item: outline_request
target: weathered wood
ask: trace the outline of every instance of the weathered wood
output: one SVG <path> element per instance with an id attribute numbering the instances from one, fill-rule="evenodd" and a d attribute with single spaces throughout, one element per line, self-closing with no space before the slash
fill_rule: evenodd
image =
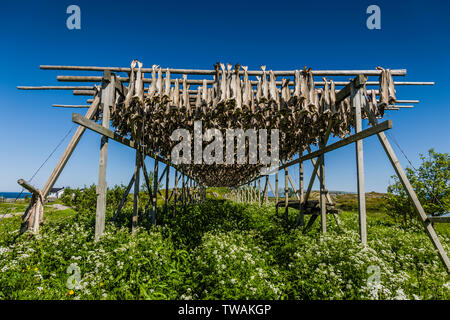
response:
<path id="1" fill-rule="evenodd" d="M 152 208 L 152 220 L 151 220 L 153 224 L 156 224 L 157 206 L 157 198 L 159 181 L 158 176 L 159 178 L 158 173 L 159 162 L 156 158 L 154 164 L 154 181 L 153 198 L 152 203 L 153 201 Z"/>
<path id="2" fill-rule="evenodd" d="M 32 197 L 28 206 L 25 212 L 22 216 L 22 222 L 21 227 L 19 233 L 21 234 L 27 230 L 31 230 L 33 234 L 39 234 L 39 227 L 43 220 L 43 214 L 44 198 L 40 190 L 36 188 L 26 181 L 20 178 L 17 182 L 25 189 L 32 193 Z"/>
<path id="3" fill-rule="evenodd" d="M 298 192 L 299 202 L 299 212 L 296 223 L 296 226 L 304 226 L 304 214 L 302 206 L 302 204 L 304 200 L 304 183 L 303 178 L 304 180 L 303 173 L 303 162 L 299 162 L 299 188 Z M 299 158 L 301 158 L 302 154 L 303 153 L 299 153 Z"/>
<path id="4" fill-rule="evenodd" d="M 89 105 L 65 105 L 57 104 L 53 104 L 52 107 L 59 108 L 88 108 L 91 106 Z"/>
<path id="5" fill-rule="evenodd" d="M 166 165 L 167 170 L 166 174 L 165 189 L 165 203 L 164 214 L 167 214 L 168 210 L 169 192 L 169 186 L 170 170 L 170 166 L 168 166 Z"/>
<path id="6" fill-rule="evenodd" d="M 77 145 L 83 134 L 85 130 L 85 127 L 80 125 L 77 129 L 66 148 L 49 178 L 46 183 L 42 189 L 42 193 L 45 199 L 48 194 L 50 190 L 54 185 L 57 179 L 64 168 L 66 164 Z M 100 98 L 98 94 L 94 99 L 93 103 L 87 112 L 84 118 L 89 120 L 93 118 L 96 114 L 98 110 Z"/>
<path id="7" fill-rule="evenodd" d="M 275 201 L 277 204 L 278 200 L 278 187 L 279 189 L 278 182 L 278 169 L 277 172 L 275 174 Z"/>
<path id="8" fill-rule="evenodd" d="M 264 201 L 265 205 L 268 205 L 268 187 L 269 177 L 266 175 L 264 190 L 263 192 L 264 196 Z"/>
<path id="9" fill-rule="evenodd" d="M 176 211 L 177 202 L 178 188 L 178 170 L 175 169 L 175 174 L 174 191 L 174 206 L 173 213 L 175 217 Z"/>
<path id="10" fill-rule="evenodd" d="M 277 170 L 282 170 L 287 167 L 289 167 L 301 162 L 315 158 L 321 155 L 337 149 L 360 140 L 376 134 L 380 132 L 388 130 L 393 128 L 393 124 L 392 120 L 387 120 L 372 126 L 348 137 L 338 141 L 323 148 L 309 153 L 294 160 L 288 162 L 271 171 L 270 174 Z"/>
<path id="11" fill-rule="evenodd" d="M 40 192 L 37 188 L 33 186 L 28 182 L 23 179 L 20 179 L 16 182 L 20 185 L 25 189 L 29 191 L 30 193 L 38 195 Z"/>
<path id="12" fill-rule="evenodd" d="M 39 67 L 43 70 L 63 70 L 86 71 L 100 71 L 109 70 L 115 72 L 124 72 L 129 73 L 132 69 L 128 67 L 109 67 L 87 66 L 68 66 L 46 65 L 42 65 Z M 313 75 L 318 76 L 352 76 L 362 74 L 369 76 L 376 76 L 380 74 L 382 70 L 312 70 Z M 168 70 L 172 74 L 181 74 L 204 75 L 216 75 L 216 70 L 186 69 L 163 68 L 164 71 Z M 295 70 L 289 70 L 287 71 L 273 71 L 276 76 L 295 76 Z M 407 69 L 393 69 L 391 71 L 393 76 L 402 76 L 406 75 Z M 261 75 L 264 73 L 260 70 L 248 70 L 248 75 Z M 142 68 L 141 71 L 145 73 L 150 73 L 154 70 L 151 68 Z M 242 74 L 245 72 L 241 69 L 238 74 Z"/>
<path id="13" fill-rule="evenodd" d="M 290 184 L 292 188 L 294 193 L 299 201 L 301 200 L 300 195 L 299 197 L 298 191 L 297 191 L 293 181 L 292 180 L 292 179 L 289 173 L 288 172 L 288 176 L 289 184 Z"/>
<path id="14" fill-rule="evenodd" d="M 106 173 L 107 162 L 108 142 L 108 137 L 102 135 L 101 138 L 99 164 L 99 170 L 97 190 L 96 222 L 95 223 L 95 240 L 98 241 L 104 231 L 105 225 L 106 203 L 107 190 Z M 112 76 L 105 71 L 104 80 L 102 84 L 101 94 L 102 116 L 102 127 L 108 129 L 110 120 L 110 109 L 113 105 L 115 100 L 114 79 Z"/>
<path id="15" fill-rule="evenodd" d="M 367 244 L 367 236 L 366 213 L 365 188 L 364 177 L 363 143 L 363 139 L 360 139 L 355 142 L 356 155 L 357 173 L 358 208 L 359 222 L 360 240 L 363 244 Z M 364 88 L 363 85 L 357 86 L 356 84 L 352 89 L 351 104 L 355 111 L 355 134 L 361 133 L 362 129 L 362 118 L 361 114 L 362 110 L 362 107 L 365 102 L 364 91 L 363 93 Z"/>
<path id="16" fill-rule="evenodd" d="M 94 95 L 96 91 L 94 90 L 73 90 L 73 95 L 76 96 L 92 96 Z"/>
<path id="17" fill-rule="evenodd" d="M 428 219 L 433 223 L 450 223 L 450 216 L 428 216 Z"/>
<path id="18" fill-rule="evenodd" d="M 258 206 L 261 206 L 261 186 L 260 179 L 258 179 Z"/>
<path id="19" fill-rule="evenodd" d="M 326 225 L 326 212 L 327 214 L 326 207 L 325 188 L 324 184 L 325 178 L 325 158 L 323 153 L 322 155 L 320 155 L 318 159 L 320 171 L 320 198 L 321 220 L 321 229 L 322 235 L 325 235 L 327 230 Z M 324 145 L 324 140 L 322 140 L 321 145 L 322 148 Z"/>
<path id="20" fill-rule="evenodd" d="M 306 193 L 305 192 L 305 197 L 304 201 L 307 201 L 312 190 L 312 187 L 316 176 L 317 170 L 318 170 L 320 165 L 320 161 L 317 161 L 313 168 L 313 169 Z M 333 124 L 333 120 L 330 120 L 328 126 L 327 130 L 325 134 L 321 139 L 322 139 L 321 144 L 323 146 L 325 146 L 329 138 Z M 319 157 L 323 155 L 323 153 L 322 152 L 319 156 Z"/>
<path id="21" fill-rule="evenodd" d="M 450 273 L 450 261 L 434 229 L 430 220 L 427 216 L 414 190 L 397 158 L 395 153 L 384 132 L 377 133 L 377 135 L 380 142 L 392 165 L 412 204 L 423 225 L 425 230 L 433 245 L 437 251 L 440 258 L 449 273 Z M 374 126 L 378 121 L 366 104 L 364 106 L 365 110 L 369 117 L 369 120 Z"/>
<path id="22" fill-rule="evenodd" d="M 126 202 L 128 195 L 134 183 L 135 178 L 135 174 L 133 174 L 122 198 L 121 201 L 114 214 L 112 220 L 115 221 L 118 217 L 122 208 Z"/>
<path id="23" fill-rule="evenodd" d="M 131 226 L 132 234 L 134 234 L 138 225 L 139 202 L 140 174 L 141 164 L 141 160 L 143 163 L 144 159 L 141 159 L 140 151 L 136 150 L 135 166 L 134 177 L 135 175 L 134 184 L 133 205 L 133 210 Z"/>
<path id="24" fill-rule="evenodd" d="M 289 210 L 288 204 L 289 200 L 288 183 L 288 168 L 285 168 L 284 171 L 284 175 L 285 179 L 284 183 L 285 201 L 285 211 L 284 216 L 285 214 L 285 220 L 288 221 L 288 208 Z"/>
<path id="25" fill-rule="evenodd" d="M 134 141 L 132 141 L 120 135 L 109 129 L 103 127 L 94 122 L 89 120 L 77 113 L 72 113 L 72 122 L 76 123 L 85 128 L 87 128 L 95 132 L 105 136 L 115 141 L 125 145 L 134 149 L 138 148 Z M 146 149 L 144 154 L 163 163 L 178 169 L 180 171 L 179 167 L 173 164 L 169 161 L 154 153 Z"/>

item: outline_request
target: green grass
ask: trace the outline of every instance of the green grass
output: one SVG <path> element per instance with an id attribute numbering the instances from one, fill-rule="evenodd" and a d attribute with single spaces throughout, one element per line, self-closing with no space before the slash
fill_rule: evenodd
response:
<path id="1" fill-rule="evenodd" d="M 450 280 L 423 229 L 414 225 L 406 227 L 396 224 L 382 212 L 368 211 L 368 248 L 359 244 L 357 212 L 345 211 L 340 215 L 341 225 L 339 229 L 331 216 L 328 220 L 328 232 L 326 237 L 320 236 L 320 223 L 316 222 L 311 231 L 305 235 L 293 226 L 298 210 L 289 210 L 290 223 L 276 216 L 274 206 L 262 207 L 234 203 L 223 200 L 208 200 L 205 204 L 189 206 L 184 210 L 179 208 L 175 217 L 161 217 L 159 226 L 151 226 L 142 214 L 139 218 L 140 227 L 134 237 L 130 233 L 131 208 L 125 208 L 117 223 L 107 222 L 106 233 L 100 242 L 94 242 L 94 213 L 78 214 L 71 209 L 59 211 L 46 209 L 45 220 L 39 236 L 31 237 L 28 233 L 16 238 L 21 217 L 4 219 L 0 224 L 0 299 L 317 299 L 389 299 L 393 298 L 450 299 Z M 67 287 L 68 278 L 75 275 L 66 271 L 70 265 L 80 268 L 80 286 L 72 289 Z M 450 252 L 450 231 L 446 224 L 436 228 L 445 249 Z M 380 284 L 375 286 L 368 281 L 374 268 L 380 271 Z"/>

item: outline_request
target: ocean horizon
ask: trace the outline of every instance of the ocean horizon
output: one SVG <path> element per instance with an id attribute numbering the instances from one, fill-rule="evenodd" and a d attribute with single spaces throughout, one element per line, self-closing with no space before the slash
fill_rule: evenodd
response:
<path id="1" fill-rule="evenodd" d="M 20 199 L 24 199 L 26 196 L 31 197 L 31 193 L 27 192 L 0 192 L 0 198 L 12 199 L 16 199 L 16 198 Z"/>

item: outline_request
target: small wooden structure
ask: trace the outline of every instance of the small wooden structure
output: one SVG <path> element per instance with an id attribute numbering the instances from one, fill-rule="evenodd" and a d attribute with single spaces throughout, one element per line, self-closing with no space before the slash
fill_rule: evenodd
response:
<path id="1" fill-rule="evenodd" d="M 392 120 L 379 122 L 386 110 L 399 110 L 419 101 L 396 99 L 394 86 L 407 85 L 433 85 L 433 82 L 416 82 L 394 81 L 392 77 L 407 75 L 405 69 L 393 70 L 378 68 L 371 70 L 316 70 L 306 69 L 282 71 L 249 70 L 245 67 L 216 64 L 213 70 L 204 70 L 161 68 L 155 65 L 150 68 L 143 68 L 141 62 L 133 61 L 130 67 L 40 66 L 46 70 L 64 70 L 94 72 L 103 72 L 103 75 L 89 76 L 60 75 L 57 81 L 96 83 L 88 86 L 71 86 L 17 87 L 23 90 L 72 90 L 74 95 L 90 96 L 87 105 L 72 105 L 58 104 L 53 107 L 76 108 L 89 108 L 84 116 L 74 113 L 71 120 L 80 125 L 41 192 L 33 188 L 33 200 L 23 222 L 37 233 L 36 225 L 41 219 L 40 206 L 65 166 L 86 128 L 101 135 L 95 233 L 98 240 L 104 231 L 106 202 L 106 167 L 109 141 L 113 140 L 136 150 L 135 169 L 126 190 L 126 194 L 115 213 L 117 218 L 129 191 L 134 187 L 134 208 L 132 220 L 132 231 L 138 224 L 138 200 L 141 169 L 150 195 L 148 217 L 154 224 L 158 216 L 157 197 L 164 197 L 164 214 L 170 214 L 168 204 L 184 206 L 191 202 L 205 200 L 206 186 L 219 185 L 234 187 L 229 195 L 235 201 L 260 203 L 267 202 L 269 188 L 275 196 L 277 207 L 285 206 L 285 216 L 289 207 L 295 205 L 299 210 L 297 225 L 304 225 L 304 214 L 312 213 L 308 226 L 320 216 L 322 233 L 326 234 L 327 214 L 332 210 L 333 202 L 325 184 L 325 154 L 348 144 L 355 144 L 360 238 L 362 243 L 367 243 L 366 213 L 364 179 L 363 139 L 373 135 L 377 136 L 411 201 L 426 231 L 446 268 L 450 271 L 450 262 L 438 238 L 429 218 L 425 213 L 384 132 L 392 128 Z M 275 174 L 275 189 L 266 175 L 260 173 L 261 165 L 174 165 L 170 159 L 171 143 L 166 135 L 173 128 L 190 126 L 195 119 L 201 119 L 211 124 L 218 123 L 219 130 L 225 130 L 230 123 L 239 127 L 280 128 L 284 144 L 280 146 L 281 164 L 270 172 Z M 154 184 L 150 185 L 144 159 L 148 156 L 155 159 Z M 311 208 L 309 199 L 316 176 L 320 183 L 319 201 Z M 314 166 L 306 189 L 304 183 L 303 162 L 310 160 Z M 284 171 L 285 200 L 280 202 L 278 193 L 279 171 Z M 297 188 L 289 174 L 288 168 L 298 164 L 299 184 Z M 288 199 L 289 183 L 298 199 L 293 202 Z M 169 195 L 170 168 L 175 170 L 173 186 Z M 339 141 L 328 145 L 330 134 L 340 136 Z M 166 181 L 164 195 L 157 187 L 164 177 Z M 343 76 L 354 77 L 348 81 L 332 79 Z M 363 130 L 362 119 L 367 119 L 370 126 Z M 309 147 L 314 144 L 319 146 L 314 152 Z M 160 162 L 166 165 L 161 174 Z M 205 77 L 188 79 L 188 75 Z M 369 77 L 379 77 L 374 80 L 369 81 Z M 152 74 L 149 79 L 144 74 Z M 326 77 L 319 81 L 316 77 Z"/>

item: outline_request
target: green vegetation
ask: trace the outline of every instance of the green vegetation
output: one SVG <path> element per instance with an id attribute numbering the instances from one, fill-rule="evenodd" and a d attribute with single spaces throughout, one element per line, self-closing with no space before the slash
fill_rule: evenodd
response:
<path id="1" fill-rule="evenodd" d="M 94 242 L 94 214 L 88 209 L 83 214 L 70 210 L 52 212 L 46 209 L 45 222 L 38 237 L 26 233 L 17 238 L 20 217 L 4 219 L 0 224 L 0 299 L 450 299 L 450 279 L 425 233 L 415 225 L 407 226 L 396 223 L 383 214 L 369 212 L 368 224 L 369 242 L 366 248 L 359 243 L 357 215 L 353 212 L 344 212 L 341 217 L 341 228 L 337 227 L 333 219 L 329 219 L 327 236 L 321 237 L 317 221 L 312 231 L 305 235 L 292 227 L 297 211 L 290 210 L 290 222 L 276 216 L 273 205 L 260 208 L 256 205 L 237 204 L 227 200 L 211 200 L 169 213 L 165 216 L 161 215 L 157 226 L 150 225 L 143 214 L 139 217 L 141 226 L 133 237 L 130 233 L 131 208 L 126 207 L 117 222 L 107 222 L 105 235 L 100 242 Z M 445 249 L 450 252 L 450 229 L 444 225 L 438 232 Z M 80 271 L 80 282 L 76 281 L 76 272 L 67 272 L 69 267 Z"/>
<path id="2" fill-rule="evenodd" d="M 406 174 L 414 189 L 426 213 L 429 214 L 438 215 L 450 211 L 450 154 L 446 153 L 437 153 L 432 149 L 430 149 L 427 157 L 421 154 L 420 157 L 422 162 L 419 168 L 406 168 Z M 394 183 L 388 187 L 388 194 L 386 200 L 386 213 L 392 217 L 397 221 L 402 221 L 405 225 L 412 222 L 417 219 L 413 206 L 409 200 L 406 193 L 397 176 L 393 176 Z"/>

